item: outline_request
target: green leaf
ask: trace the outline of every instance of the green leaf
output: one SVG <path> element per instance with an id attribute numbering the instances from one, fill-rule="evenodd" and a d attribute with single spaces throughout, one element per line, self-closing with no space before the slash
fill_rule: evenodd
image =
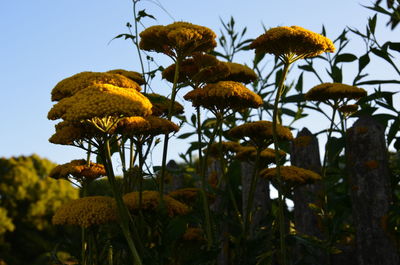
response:
<path id="1" fill-rule="evenodd" d="M 389 45 L 389 49 L 399 52 L 400 52 L 400 42 L 390 42 Z"/>
<path id="2" fill-rule="evenodd" d="M 359 72 L 360 72 L 369 64 L 370 60 L 368 53 L 365 54 L 359 58 Z"/>
<path id="3" fill-rule="evenodd" d="M 376 48 L 372 48 L 371 51 L 373 53 L 379 57 L 380 57 L 389 62 L 391 62 L 391 60 L 388 53 L 386 52 L 388 51 L 381 50 Z"/>
<path id="4" fill-rule="evenodd" d="M 342 69 L 337 67 L 338 66 L 333 66 L 332 68 L 332 72 L 328 72 L 328 73 L 331 77 L 333 81 L 334 82 L 338 83 L 342 83 Z"/>
<path id="5" fill-rule="evenodd" d="M 313 72 L 314 72 L 314 67 L 313 69 L 312 65 L 299 65 L 298 68 L 299 68 L 306 71 Z"/>
<path id="6" fill-rule="evenodd" d="M 301 93 L 303 90 L 303 73 L 301 73 L 298 79 L 297 83 L 295 87 L 295 90 Z"/>
<path id="7" fill-rule="evenodd" d="M 400 84 L 400 80 L 368 80 L 370 81 L 366 81 L 360 82 L 354 85 L 360 86 L 361 85 L 368 85 L 391 84 Z"/>
<path id="8" fill-rule="evenodd" d="M 387 137 L 387 141 L 388 147 L 394 139 L 396 135 L 400 128 L 400 119 L 397 117 L 394 121 L 390 126 Z M 396 143 L 398 141 L 397 139 Z"/>
<path id="9" fill-rule="evenodd" d="M 191 132 L 189 133 L 184 133 L 178 136 L 177 138 L 180 139 L 185 139 L 193 135 L 195 133 Z"/>
<path id="10" fill-rule="evenodd" d="M 140 21 L 142 19 L 140 18 L 148 17 L 153 19 L 156 20 L 154 16 L 149 14 L 145 12 L 145 9 L 141 10 L 140 10 L 137 15 L 136 21 Z"/>
<path id="11" fill-rule="evenodd" d="M 336 57 L 335 62 L 335 64 L 343 62 L 352 62 L 356 60 L 357 60 L 357 56 L 353 55 L 355 54 L 346 53 L 342 53 L 344 54 L 340 54 Z"/>
<path id="12" fill-rule="evenodd" d="M 284 103 L 293 103 L 306 102 L 305 97 L 303 93 L 301 93 L 299 94 L 293 95 L 282 98 L 281 102 Z"/>
<path id="13" fill-rule="evenodd" d="M 376 25 L 377 19 L 377 15 L 376 13 L 373 17 L 368 19 L 368 25 L 371 32 L 373 35 L 375 32 Z"/>

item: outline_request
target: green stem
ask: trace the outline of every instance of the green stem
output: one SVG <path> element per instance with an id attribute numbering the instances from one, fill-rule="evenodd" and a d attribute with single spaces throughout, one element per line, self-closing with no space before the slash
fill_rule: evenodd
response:
<path id="1" fill-rule="evenodd" d="M 278 184 L 278 195 L 279 223 L 280 241 L 280 245 L 282 264 L 285 265 L 287 264 L 286 246 L 285 239 L 286 234 L 285 227 L 284 206 L 283 185 L 283 181 L 281 176 L 280 167 L 280 161 L 278 141 L 277 126 L 280 123 L 278 115 L 279 109 L 278 105 L 281 96 L 283 92 L 284 84 L 290 65 L 290 60 L 284 60 L 284 67 L 277 93 L 275 98 L 273 114 L 273 124 L 272 122 L 273 136 L 275 153 L 276 173 Z"/>
<path id="2" fill-rule="evenodd" d="M 144 65 L 140 49 L 138 43 L 139 38 L 138 33 L 138 22 L 136 12 L 136 5 L 139 0 L 133 0 L 133 11 L 134 17 L 135 35 L 134 44 L 137 50 L 138 55 L 140 63 L 141 69 L 143 76 L 143 78 L 145 78 L 145 74 Z M 147 82 L 145 82 L 144 87 L 144 93 L 148 92 L 147 91 Z"/>
<path id="3" fill-rule="evenodd" d="M 179 56 L 176 60 L 175 65 L 174 81 L 172 89 L 171 100 L 168 112 L 168 114 L 167 118 L 170 122 L 173 115 L 174 106 L 175 102 L 175 98 L 177 93 L 177 86 L 179 77 L 180 65 L 181 60 Z M 163 148 L 162 165 L 161 169 L 160 188 L 160 199 L 164 198 L 163 197 L 164 189 L 164 182 L 166 170 L 167 154 L 168 150 L 169 134 L 165 134 L 164 137 L 164 144 Z"/>
<path id="4" fill-rule="evenodd" d="M 120 218 L 120 226 L 123 232 L 125 238 L 127 242 L 131 253 L 133 257 L 134 265 L 142 265 L 142 262 L 135 245 L 132 239 L 132 236 L 129 227 L 129 223 L 131 218 L 128 210 L 125 205 L 123 201 L 121 192 L 118 188 L 112 165 L 110 147 L 109 140 L 106 136 L 105 143 L 105 149 L 103 153 L 108 179 L 113 192 L 114 197 L 116 201 L 118 213 Z"/>
<path id="5" fill-rule="evenodd" d="M 202 136 L 201 123 L 201 119 L 200 106 L 196 107 L 197 121 L 197 129 L 199 148 L 198 146 L 199 164 L 199 172 L 202 172 L 202 167 L 201 169 L 202 163 L 202 151 L 200 143 L 202 142 Z"/>

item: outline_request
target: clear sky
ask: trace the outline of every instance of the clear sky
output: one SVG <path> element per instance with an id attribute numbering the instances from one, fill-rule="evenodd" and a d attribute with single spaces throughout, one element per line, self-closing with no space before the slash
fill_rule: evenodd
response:
<path id="1" fill-rule="evenodd" d="M 50 100 L 50 90 L 62 79 L 83 71 L 103 71 L 119 68 L 141 71 L 134 47 L 130 42 L 120 39 L 109 42 L 114 36 L 126 32 L 125 24 L 132 21 L 132 2 L 128 0 L 14 0 L 1 0 L 0 5 L 0 118 L 0 157 L 8 157 L 35 153 L 59 163 L 63 163 L 82 157 L 83 152 L 76 148 L 50 144 L 47 139 L 53 134 L 55 122 L 47 120 L 47 113 L 53 104 Z M 138 8 L 156 16 L 157 22 L 149 19 L 144 20 L 145 26 L 160 24 L 164 25 L 177 21 L 185 21 L 209 27 L 218 34 L 221 27 L 220 18 L 226 20 L 233 15 L 239 27 L 248 26 L 248 38 L 254 38 L 263 33 L 262 24 L 268 27 L 298 25 L 319 33 L 324 23 L 329 37 L 335 37 L 347 26 L 364 29 L 368 17 L 373 13 L 360 5 L 370 5 L 370 0 L 338 0 L 334 1 L 314 0 L 284 0 L 278 1 L 256 0 L 241 1 L 231 0 L 205 0 L 201 1 L 179 0 L 160 1 L 167 12 L 162 9 L 152 0 L 140 1 Z M 158 80 L 160 88 L 154 92 L 165 94 L 169 86 L 164 82 Z M 184 152 L 178 147 L 169 152 L 171 158 L 176 158 L 178 152 Z M 165 58 L 159 63 L 166 66 L 172 63 Z M 381 18 L 381 26 L 387 19 Z M 244 58 L 253 54 L 249 52 Z"/>

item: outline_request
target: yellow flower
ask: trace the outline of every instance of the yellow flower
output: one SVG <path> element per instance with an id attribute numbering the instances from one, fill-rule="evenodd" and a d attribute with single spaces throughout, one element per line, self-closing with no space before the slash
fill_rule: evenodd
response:
<path id="1" fill-rule="evenodd" d="M 64 98 L 53 106 L 48 115 L 49 119 L 53 120 L 61 118 L 67 121 L 74 122 L 78 122 L 89 119 L 96 118 L 102 118 L 112 116 L 118 117 L 129 116 L 143 116 L 150 115 L 152 106 L 149 100 L 139 92 L 133 89 L 128 89 L 106 84 L 93 85 L 81 90 L 70 97 Z"/>
<path id="2" fill-rule="evenodd" d="M 80 160 L 72 160 L 71 162 L 59 165 L 52 169 L 49 175 L 49 177 L 56 179 L 67 179 L 70 177 L 72 177 L 79 180 L 84 179 L 94 180 L 94 179 L 107 175 L 105 170 L 104 165 L 96 163 L 91 162 L 87 166 L 87 161 L 82 159 Z"/>
<path id="3" fill-rule="evenodd" d="M 248 137 L 255 142 L 257 146 L 261 146 L 268 145 L 272 142 L 273 136 L 272 126 L 272 122 L 266 121 L 257 121 L 255 122 L 249 122 L 231 129 L 229 132 L 229 136 L 236 138 L 243 138 Z M 278 139 L 285 140 L 292 140 L 293 138 L 291 131 L 287 128 L 277 124 L 277 135 Z"/>
<path id="4" fill-rule="evenodd" d="M 190 210 L 188 206 L 182 203 L 167 195 L 163 196 L 164 201 L 164 205 L 166 208 L 167 212 L 170 217 L 177 215 L 186 215 Z M 159 199 L 160 201 L 160 196 L 159 192 L 155 191 L 142 191 L 142 202 L 141 209 L 148 211 L 156 211 L 160 204 Z M 134 211 L 139 210 L 139 192 L 131 192 L 123 196 L 123 199 L 129 210 Z"/>
<path id="5" fill-rule="evenodd" d="M 163 53 L 170 56 L 184 58 L 195 52 L 209 51 L 216 47 L 215 34 L 213 31 L 206 27 L 200 26 L 185 22 L 177 22 L 164 26 L 159 25 L 150 27 L 140 33 L 140 41 L 139 45 L 141 49 L 149 51 L 154 51 L 159 53 Z"/>
<path id="6" fill-rule="evenodd" d="M 181 62 L 180 67 L 178 83 L 189 82 L 196 85 L 215 82 L 223 80 L 229 73 L 229 69 L 226 63 L 220 61 L 214 56 L 202 53 L 194 53 L 191 58 L 185 60 Z M 172 64 L 164 70 L 162 74 L 164 79 L 165 79 L 172 83 L 174 81 L 174 77 L 176 64 Z"/>
<path id="7" fill-rule="evenodd" d="M 116 131 L 121 134 L 125 136 L 138 136 L 142 135 L 147 136 L 152 136 L 162 134 L 168 134 L 174 132 L 178 132 L 179 128 L 176 124 L 166 119 L 161 118 L 153 116 L 149 116 L 145 117 L 136 116 L 134 117 L 130 117 L 122 119 L 118 124 Z"/>
<path id="8" fill-rule="evenodd" d="M 51 96 L 52 101 L 58 101 L 64 98 L 72 96 L 79 91 L 93 85 L 99 85 L 106 84 L 129 89 L 141 90 L 140 86 L 135 82 L 128 78 L 120 74 L 107 73 L 95 72 L 83 72 L 74 75 L 59 82 L 53 89 L 51 93 L 52 97 Z"/>
<path id="9" fill-rule="evenodd" d="M 91 226 L 104 224 L 113 222 L 117 220 L 117 214 L 115 201 L 113 198 L 104 196 L 90 196 L 74 200 L 69 202 L 61 206 L 55 213 L 52 220 L 53 224 L 58 225 L 73 225 L 87 228 Z"/>
<path id="10" fill-rule="evenodd" d="M 305 169 L 294 166 L 281 166 L 280 169 L 281 176 L 284 181 L 292 183 L 301 184 L 302 184 L 322 179 L 320 175 L 310 170 Z M 276 168 L 269 168 L 262 170 L 260 173 L 260 177 L 265 178 L 273 179 L 276 175 Z"/>
<path id="11" fill-rule="evenodd" d="M 137 72 L 133 71 L 129 71 L 121 69 L 117 69 L 113 70 L 107 71 L 107 73 L 118 74 L 122 75 L 130 79 L 140 85 L 141 85 L 145 84 L 145 80 L 143 77 L 143 75 Z"/>
<path id="12" fill-rule="evenodd" d="M 231 62 L 225 62 L 229 69 L 229 74 L 228 76 L 224 78 L 224 80 L 233 81 L 239 82 L 247 84 L 251 82 L 253 82 L 258 79 L 257 75 L 252 69 L 245 65 L 240 64 Z"/>
<path id="13" fill-rule="evenodd" d="M 255 161 L 256 155 L 257 152 L 255 147 L 253 146 L 241 146 L 237 151 L 235 158 L 239 160 L 246 161 Z M 265 148 L 267 149 L 263 149 L 260 153 L 260 160 L 264 163 L 275 163 L 275 150 L 270 148 Z M 279 150 L 279 157 L 284 158 L 286 154 L 283 150 Z"/>
<path id="14" fill-rule="evenodd" d="M 188 228 L 182 236 L 182 239 L 185 241 L 196 241 L 200 242 L 202 241 L 206 241 L 203 230 L 200 228 Z"/>
<path id="15" fill-rule="evenodd" d="M 296 137 L 293 141 L 293 144 L 297 147 L 304 147 L 308 146 L 311 142 L 312 141 L 312 137 L 307 135 L 305 136 L 300 136 Z"/>
<path id="16" fill-rule="evenodd" d="M 353 86 L 348 85 L 339 83 L 324 83 L 311 88 L 305 95 L 306 100 L 318 101 L 322 101 L 320 102 L 331 100 L 358 99 L 367 95 L 367 93 L 364 89 Z"/>
<path id="17" fill-rule="evenodd" d="M 191 91 L 184 96 L 185 99 L 191 101 L 194 107 L 200 106 L 212 110 L 218 109 L 221 110 L 227 109 L 240 110 L 247 108 L 256 108 L 262 105 L 262 98 L 247 88 L 242 84 L 238 82 L 230 81 L 221 81 L 214 84 L 209 84 L 202 88 L 197 88 Z"/>
<path id="18" fill-rule="evenodd" d="M 221 141 L 222 153 L 224 154 L 230 152 L 237 152 L 240 147 L 241 147 L 239 143 L 231 141 L 228 142 L 224 141 L 222 143 Z M 218 142 L 214 142 L 209 148 L 204 150 L 204 152 L 208 152 L 209 156 L 214 157 L 219 157 L 220 153 L 219 151 L 220 147 L 220 143 Z"/>
<path id="19" fill-rule="evenodd" d="M 271 28 L 252 42 L 249 48 L 255 49 L 256 54 L 261 54 L 268 53 L 287 58 L 295 56 L 298 58 L 304 58 L 313 57 L 325 52 L 334 52 L 335 48 L 333 42 L 329 39 L 321 35 L 297 26 L 285 27 L 279 27 Z"/>
<path id="20" fill-rule="evenodd" d="M 66 121 L 63 121 L 55 125 L 56 132 L 49 138 L 49 142 L 55 144 L 68 145 L 72 145 L 76 142 L 91 138 L 97 135 L 98 131 L 91 126 L 85 123 L 74 123 Z"/>
<path id="21" fill-rule="evenodd" d="M 152 105 L 152 115 L 157 116 L 162 116 L 166 117 L 168 113 L 169 105 L 170 107 L 171 100 L 166 97 L 163 96 L 155 93 L 150 93 L 148 94 L 144 94 L 150 101 Z M 175 101 L 173 111 L 173 115 L 178 115 L 184 113 L 184 109 L 182 105 L 179 103 Z"/>

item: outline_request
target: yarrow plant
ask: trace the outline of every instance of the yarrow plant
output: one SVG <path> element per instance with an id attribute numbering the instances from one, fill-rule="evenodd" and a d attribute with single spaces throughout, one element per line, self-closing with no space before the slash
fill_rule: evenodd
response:
<path id="1" fill-rule="evenodd" d="M 239 35 L 235 35 L 233 18 L 225 27 L 234 47 L 231 54 L 225 35 L 218 40 L 214 30 L 187 22 L 175 22 L 168 25 L 150 26 L 139 33 L 138 28 L 141 19 L 152 16 L 141 10 L 135 16 L 134 33 L 119 35 L 132 39 L 139 53 L 141 73 L 117 68 L 104 72 L 82 72 L 60 81 L 51 92 L 51 98 L 55 103 L 48 113 L 48 119 L 58 121 L 49 142 L 56 144 L 74 146 L 87 151 L 86 159 L 79 159 L 57 166 L 50 172 L 49 178 L 64 179 L 80 189 L 80 198 L 60 206 L 52 220 L 54 225 L 80 228 L 81 254 L 73 253 L 82 265 L 149 264 L 183 265 L 190 264 L 246 265 L 259 264 L 294 264 L 299 251 L 294 239 L 302 238 L 284 201 L 293 198 L 298 188 L 317 183 L 326 184 L 328 147 L 320 170 L 309 170 L 287 162 L 294 148 L 308 148 L 313 142 L 311 135 L 294 138 L 292 122 L 289 126 L 281 116 L 290 114 L 297 120 L 304 116 L 302 112 L 308 101 L 326 104 L 333 109 L 328 138 L 329 143 L 335 127 L 335 115 L 338 111 L 343 119 L 347 119 L 365 107 L 359 100 L 368 94 L 363 88 L 338 82 L 317 84 L 306 93 L 302 93 L 302 74 L 296 87 L 300 95 L 286 96 L 292 86 L 285 81 L 292 65 L 300 59 L 308 63 L 313 59 L 335 51 L 335 44 L 325 36 L 297 26 L 271 28 L 257 38 L 236 43 Z M 170 139 L 186 125 L 192 126 L 193 131 L 185 131 L 179 135 L 178 139 L 195 139 L 186 153 L 181 155 L 186 163 L 178 165 L 172 161 L 167 164 Z M 336 244 L 332 233 L 322 220 L 320 230 L 328 230 L 328 239 L 304 235 L 303 242 L 313 242 L 321 248 L 315 252 L 334 253 Z M 153 61 L 149 54 L 153 52 L 162 54 L 172 59 L 172 64 L 145 72 L 142 55 L 145 51 L 150 66 Z M 157 74 L 173 85 L 167 96 L 153 92 L 150 82 Z M 254 67 L 232 61 L 236 51 L 254 50 Z M 264 77 L 257 65 L 268 53 L 274 57 L 275 67 Z M 161 165 L 153 166 L 151 160 L 156 144 L 163 144 Z M 323 202 L 310 203 L 309 208 L 320 210 L 318 220 L 326 218 L 329 212 Z M 270 184 L 277 189 L 278 199 L 272 200 L 269 194 Z M 184 99 L 194 107 L 195 113 L 189 113 L 190 108 L 184 108 L 179 99 Z M 297 113 L 285 107 L 287 102 L 299 103 Z M 121 177 L 115 175 L 116 159 L 122 171 Z M 217 40 L 223 47 L 227 54 L 218 53 Z M 179 98 L 178 93 L 186 86 L 191 89 Z M 369 168 L 377 169 L 379 164 L 368 161 Z M 274 72 L 276 77 L 272 84 L 267 84 Z M 267 92 L 262 89 L 276 87 Z M 265 117 L 264 113 L 270 113 L 270 118 Z M 138 1 L 133 1 L 135 10 Z M 197 153 L 193 160 L 192 152 Z"/>

